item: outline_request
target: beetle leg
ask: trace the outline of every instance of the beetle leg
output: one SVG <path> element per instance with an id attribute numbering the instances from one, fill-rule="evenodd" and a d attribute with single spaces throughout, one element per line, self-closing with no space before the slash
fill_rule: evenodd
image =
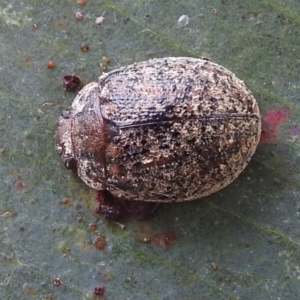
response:
<path id="1" fill-rule="evenodd" d="M 105 190 L 99 190 L 101 191 L 97 191 L 96 198 L 97 205 L 96 212 L 97 213 L 101 214 L 105 219 L 114 220 L 118 220 L 122 218 L 126 215 L 126 211 L 124 209 L 122 204 L 109 192 Z"/>
<path id="2" fill-rule="evenodd" d="M 123 198 L 119 198 L 112 195 L 109 191 L 105 190 L 100 190 L 102 191 L 97 191 L 96 198 L 97 205 L 96 212 L 102 215 L 106 219 L 112 220 L 116 221 L 128 216 L 131 216 L 139 220 L 145 219 L 151 217 L 160 204 L 155 202 L 136 201 L 128 200 Z"/>

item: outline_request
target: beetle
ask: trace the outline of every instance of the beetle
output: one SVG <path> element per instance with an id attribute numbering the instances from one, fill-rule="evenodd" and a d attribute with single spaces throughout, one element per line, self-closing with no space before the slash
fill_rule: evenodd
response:
<path id="1" fill-rule="evenodd" d="M 56 147 L 66 167 L 75 170 L 81 179 L 89 186 L 99 192 L 99 202 L 114 203 L 123 203 L 118 206 L 116 215 L 126 207 L 137 207 L 140 212 L 140 202 L 166 203 L 193 200 L 207 196 L 230 184 L 245 168 L 255 151 L 260 139 L 261 129 L 261 119 L 257 102 L 245 84 L 231 72 L 218 64 L 203 59 L 184 57 L 171 57 L 154 59 L 119 68 L 101 76 L 97 82 L 89 83 L 79 92 L 68 110 L 64 110 L 59 118 L 56 139 Z M 101 209 L 105 216 L 115 218 L 111 208 Z"/>

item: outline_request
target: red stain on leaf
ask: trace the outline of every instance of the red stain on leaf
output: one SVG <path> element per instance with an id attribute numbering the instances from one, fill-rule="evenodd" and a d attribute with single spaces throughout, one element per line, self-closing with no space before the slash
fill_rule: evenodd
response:
<path id="1" fill-rule="evenodd" d="M 290 114 L 290 110 L 288 109 L 282 109 L 276 108 L 274 109 L 270 109 L 262 118 L 262 131 L 261 136 L 260 143 L 267 143 L 276 142 L 278 139 L 278 126 L 288 118 Z"/>

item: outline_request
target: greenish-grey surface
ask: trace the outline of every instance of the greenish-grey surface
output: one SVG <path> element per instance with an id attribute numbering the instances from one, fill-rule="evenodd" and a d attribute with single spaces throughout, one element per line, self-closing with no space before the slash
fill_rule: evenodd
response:
<path id="1" fill-rule="evenodd" d="M 98 285 L 106 286 L 104 299 L 299 299 L 300 289 L 300 117 L 300 13 L 300 2 L 295 0 L 230 0 L 144 1 L 140 0 L 100 1 L 86 0 L 86 6 L 79 6 L 76 0 L 61 1 L 39 0 L 0 0 L 0 260 L 0 299 L 93 299 L 93 289 Z M 85 83 L 95 80 L 103 71 L 100 65 L 104 55 L 110 59 L 108 70 L 153 57 L 182 56 L 206 57 L 225 66 L 246 82 L 256 97 L 264 115 L 272 109 L 290 116 L 280 124 L 272 143 L 262 143 L 249 166 L 235 182 L 223 190 L 203 200 L 163 206 L 152 220 L 142 222 L 126 220 L 124 229 L 93 214 L 93 192 L 64 168 L 54 149 L 54 138 L 57 118 L 61 110 L 69 106 L 75 95 L 62 89 L 61 78 L 67 72 L 76 72 Z M 152 235 L 173 231 L 178 238 L 168 249 L 153 242 L 145 243 Z M 99 235 L 106 239 L 106 248 L 101 252 L 94 247 L 93 241 Z M 177 26 L 180 15 L 189 15 L 189 23 L 183 27 Z M 95 25 L 95 19 L 103 14 L 105 21 L 100 25 Z M 79 47 L 85 43 L 89 45 L 89 52 L 82 52 Z M 79 10 L 85 17 L 78 21 L 74 15 Z M 54 69 L 47 68 L 47 63 L 52 60 L 56 63 Z M 63 281 L 59 287 L 53 283 L 55 277 Z M 90 223 L 97 223 L 96 231 L 92 230 Z"/>

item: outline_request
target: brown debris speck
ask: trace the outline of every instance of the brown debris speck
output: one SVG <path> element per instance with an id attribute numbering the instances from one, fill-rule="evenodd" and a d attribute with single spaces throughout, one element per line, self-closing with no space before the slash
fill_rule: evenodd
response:
<path id="1" fill-rule="evenodd" d="M 97 236 L 94 240 L 94 242 L 93 243 L 96 249 L 101 251 L 104 250 L 106 246 L 106 242 L 105 238 L 101 236 Z"/>
<path id="2" fill-rule="evenodd" d="M 53 283 L 55 286 L 59 286 L 63 284 L 63 281 L 59 278 L 57 277 L 53 279 Z"/>
<path id="3" fill-rule="evenodd" d="M 93 294 L 96 296 L 103 296 L 105 292 L 105 287 L 102 285 L 98 285 L 98 286 L 94 288 L 94 290 Z"/>
<path id="4" fill-rule="evenodd" d="M 80 85 L 80 78 L 74 73 L 69 73 L 65 75 L 64 74 L 63 80 L 63 84 L 64 88 L 68 91 L 76 90 L 79 89 Z"/>
<path id="5" fill-rule="evenodd" d="M 78 11 L 75 13 L 75 18 L 78 20 L 82 20 L 84 16 L 82 15 L 84 14 Z"/>
<path id="6" fill-rule="evenodd" d="M 63 198 L 60 202 L 60 204 L 67 205 L 71 205 L 72 204 L 72 200 L 68 198 Z"/>
<path id="7" fill-rule="evenodd" d="M 77 3 L 77 4 L 81 6 L 85 6 L 86 5 L 86 1 L 84 0 L 78 0 Z"/>
<path id="8" fill-rule="evenodd" d="M 110 61 L 110 59 L 108 57 L 104 56 L 103 55 L 102 60 L 104 63 L 109 63 Z"/>
<path id="9" fill-rule="evenodd" d="M 12 217 L 12 213 L 9 211 L 7 211 L 5 212 L 1 214 L 0 213 L 0 217 L 5 218 L 3 219 L 7 219 L 11 217 Z"/>
<path id="10" fill-rule="evenodd" d="M 220 283 L 221 282 L 225 282 L 230 283 L 232 281 L 231 278 L 227 277 L 223 277 L 219 278 Z"/>
<path id="11" fill-rule="evenodd" d="M 55 67 L 55 65 L 54 61 L 49 61 L 47 64 L 48 69 L 49 68 L 51 68 Z"/>
<path id="12" fill-rule="evenodd" d="M 90 49 L 89 48 L 88 44 L 82 44 L 81 47 L 82 52 L 86 52 Z"/>
<path id="13" fill-rule="evenodd" d="M 89 225 L 89 229 L 94 232 L 95 231 L 97 230 L 97 224 L 95 223 L 90 223 Z"/>
<path id="14" fill-rule="evenodd" d="M 42 107 L 49 107 L 54 105 L 54 103 L 52 102 L 45 102 L 40 105 Z"/>
<path id="15" fill-rule="evenodd" d="M 36 30 L 37 28 L 37 23 L 36 25 L 35 23 L 31 25 L 30 28 L 32 31 Z"/>
<path id="16" fill-rule="evenodd" d="M 57 21 L 56 23 L 55 21 L 55 26 L 57 29 L 61 29 L 65 27 L 64 23 L 61 21 Z"/>

